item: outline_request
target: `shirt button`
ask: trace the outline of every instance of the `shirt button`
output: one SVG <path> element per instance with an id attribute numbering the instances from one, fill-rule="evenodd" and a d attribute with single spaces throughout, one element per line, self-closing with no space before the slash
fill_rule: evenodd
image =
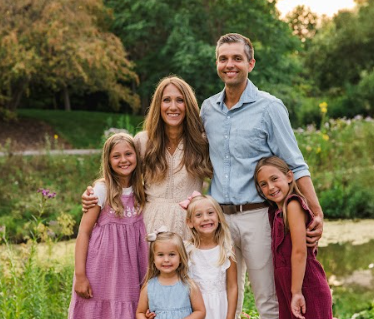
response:
<path id="1" fill-rule="evenodd" d="M 227 137 L 229 136 L 225 135 L 225 139 L 229 138 Z"/>
<path id="2" fill-rule="evenodd" d="M 227 116 L 227 119 L 230 119 L 230 116 Z"/>
<path id="3" fill-rule="evenodd" d="M 229 157 L 227 154 L 226 156 L 227 160 Z"/>
<path id="4" fill-rule="evenodd" d="M 228 178 L 228 175 L 225 175 L 226 178 Z"/>

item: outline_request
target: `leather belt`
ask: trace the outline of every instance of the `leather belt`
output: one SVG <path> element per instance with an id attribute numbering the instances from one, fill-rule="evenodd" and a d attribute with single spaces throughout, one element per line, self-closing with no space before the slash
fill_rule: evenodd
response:
<path id="1" fill-rule="evenodd" d="M 239 213 L 237 212 L 241 212 L 248 211 L 258 209 L 265 208 L 269 206 L 267 202 L 262 202 L 260 203 L 249 203 L 241 205 L 221 204 L 220 205 L 224 213 L 229 215 Z"/>

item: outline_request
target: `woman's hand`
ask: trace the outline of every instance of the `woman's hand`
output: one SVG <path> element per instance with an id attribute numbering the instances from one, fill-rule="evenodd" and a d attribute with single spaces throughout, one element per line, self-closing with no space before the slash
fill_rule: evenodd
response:
<path id="1" fill-rule="evenodd" d="M 96 205 L 98 204 L 98 198 L 94 196 L 94 192 L 92 186 L 88 186 L 86 190 L 82 195 L 81 200 L 82 198 L 82 210 L 84 213 L 88 211 L 88 209 L 92 208 Z"/>
<path id="2" fill-rule="evenodd" d="M 81 297 L 87 299 L 92 298 L 93 296 L 91 287 L 87 277 L 85 276 L 81 276 L 83 277 L 76 277 L 76 279 L 74 287 L 75 292 Z"/>

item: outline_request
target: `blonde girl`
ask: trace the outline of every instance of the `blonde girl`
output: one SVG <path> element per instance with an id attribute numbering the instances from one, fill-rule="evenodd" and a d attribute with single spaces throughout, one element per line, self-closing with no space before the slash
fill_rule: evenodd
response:
<path id="1" fill-rule="evenodd" d="M 316 249 L 307 247 L 306 238 L 306 229 L 313 221 L 314 217 L 297 185 L 292 172 L 285 161 L 275 156 L 260 159 L 256 167 L 254 177 L 257 190 L 260 196 L 270 202 L 272 206 L 269 211 L 270 220 L 272 225 L 272 246 L 275 282 L 277 295 L 279 303 L 279 319 L 299 318 L 304 319 L 332 319 L 332 300 L 330 291 L 323 268 L 316 259 Z"/>
<path id="2" fill-rule="evenodd" d="M 193 192 L 190 198 L 180 203 L 183 208 L 187 209 L 187 214 L 186 221 L 188 226 L 192 233 L 192 237 L 187 248 L 190 258 L 190 270 L 191 278 L 195 280 L 201 289 L 207 313 L 206 319 L 234 319 L 235 315 L 238 293 L 236 264 L 233 252 L 233 245 L 229 229 L 220 206 L 211 196 L 201 194 L 197 192 Z"/>
<path id="3" fill-rule="evenodd" d="M 140 292 L 141 282 L 146 272 L 148 247 L 144 238 L 146 234 L 145 227 L 141 213 L 145 200 L 138 154 L 132 137 L 126 134 L 118 133 L 108 138 L 103 147 L 101 163 L 101 178 L 95 182 L 94 193 L 98 198 L 98 204 L 83 214 L 76 243 L 75 254 L 75 271 L 73 287 L 73 293 L 69 310 L 69 319 L 96 318 L 116 319 L 125 318 L 134 318 Z"/>
<path id="4" fill-rule="evenodd" d="M 136 314 L 136 319 L 141 319 L 150 318 L 156 316 L 157 319 L 205 319 L 205 310 L 204 303 L 199 288 L 188 276 L 188 257 L 181 237 L 175 233 L 166 231 L 166 227 L 162 226 L 158 231 L 148 235 L 147 239 L 151 242 L 149 252 L 149 264 L 144 284 L 141 291 L 138 308 Z"/>

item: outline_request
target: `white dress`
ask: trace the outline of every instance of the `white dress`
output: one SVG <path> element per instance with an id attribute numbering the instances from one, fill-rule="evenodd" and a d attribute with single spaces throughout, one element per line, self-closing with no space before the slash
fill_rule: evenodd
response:
<path id="1" fill-rule="evenodd" d="M 228 257 L 222 266 L 217 265 L 219 260 L 220 248 L 219 246 L 206 250 L 197 249 L 191 244 L 187 246 L 187 250 L 190 251 L 189 268 L 190 277 L 197 283 L 202 293 L 206 310 L 206 315 L 205 319 L 225 319 L 227 315 L 228 303 L 226 285 L 226 271 L 230 266 L 230 261 Z"/>

